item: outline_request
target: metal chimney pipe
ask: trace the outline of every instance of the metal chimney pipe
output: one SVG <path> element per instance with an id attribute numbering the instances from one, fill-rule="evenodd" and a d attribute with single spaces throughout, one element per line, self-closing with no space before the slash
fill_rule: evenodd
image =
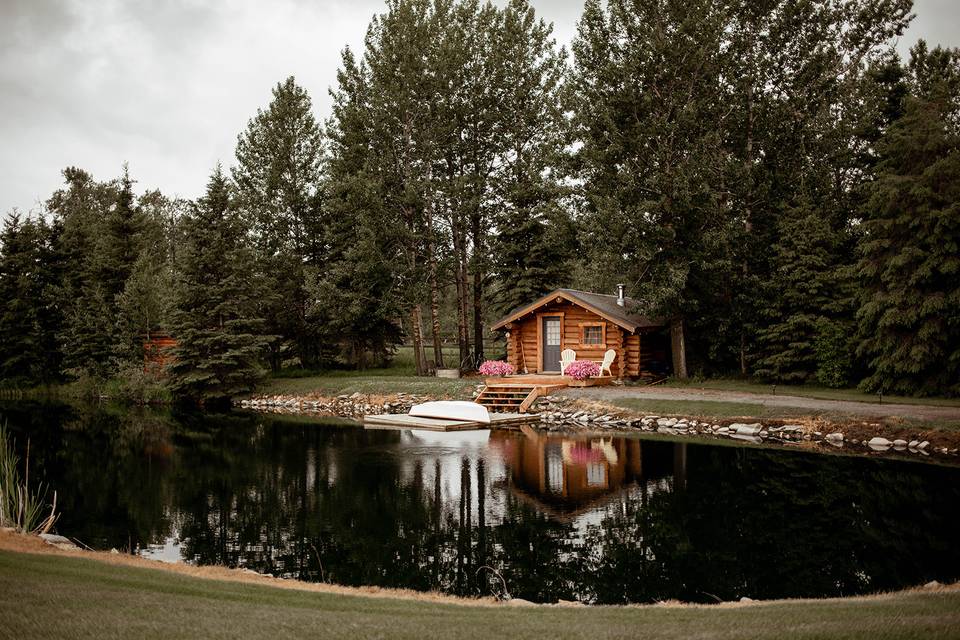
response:
<path id="1" fill-rule="evenodd" d="M 617 284 L 617 304 L 622 307 L 626 306 L 625 305 L 625 284 Z"/>

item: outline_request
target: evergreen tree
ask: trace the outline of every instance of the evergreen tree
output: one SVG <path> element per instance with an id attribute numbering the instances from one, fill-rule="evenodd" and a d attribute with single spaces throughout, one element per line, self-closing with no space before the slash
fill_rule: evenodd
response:
<path id="1" fill-rule="evenodd" d="M 52 363 L 46 350 L 50 347 L 51 339 L 47 305 L 48 297 L 45 247 L 48 242 L 49 230 L 42 220 L 22 219 L 16 211 L 6 217 L 0 239 L 0 299 L 4 300 L 0 313 L 0 380 L 26 384 L 49 381 L 55 378 L 59 371 L 50 369 Z"/>
<path id="2" fill-rule="evenodd" d="M 143 227 L 143 219 L 137 206 L 128 167 L 124 164 L 123 173 L 117 184 L 116 199 L 107 211 L 102 229 L 103 233 L 98 236 L 99 243 L 96 267 L 98 271 L 97 278 L 110 302 L 122 293 L 142 247 L 140 235 Z"/>
<path id="3" fill-rule="evenodd" d="M 860 383 L 864 390 L 913 394 L 960 394 L 960 51 L 937 49 L 928 52 L 922 41 L 911 51 L 911 95 L 905 99 L 903 116 L 891 125 L 878 144 L 879 159 L 875 180 L 868 184 L 858 269 L 863 291 L 858 315 L 861 339 L 859 354 L 865 358 L 871 374 Z"/>
<path id="4" fill-rule="evenodd" d="M 383 223 L 382 183 L 380 174 L 369 171 L 371 141 L 364 111 L 368 103 L 367 86 L 361 69 L 348 49 L 343 55 L 344 65 L 339 74 L 338 90 L 334 94 L 334 116 L 327 127 L 331 148 L 328 176 L 325 186 L 329 219 L 323 238 L 327 251 L 324 269 L 314 272 L 308 283 L 310 297 L 309 322 L 323 329 L 323 344 L 341 346 L 347 363 L 363 369 L 372 355 L 375 362 L 384 365 L 402 334 L 396 320 L 402 312 L 396 285 L 397 265 L 403 258 L 394 227 Z"/>
<path id="5" fill-rule="evenodd" d="M 843 236 L 831 227 L 820 212 L 807 205 L 800 205 L 781 216 L 778 232 L 780 239 L 774 249 L 773 263 L 779 265 L 764 291 L 771 301 L 764 309 L 765 328 L 759 334 L 758 350 L 760 354 L 754 374 L 777 382 L 801 383 L 817 379 L 832 386 L 841 386 L 849 381 L 843 373 L 849 374 L 851 359 L 850 349 L 837 342 L 837 327 L 849 339 L 852 332 L 852 305 L 854 293 L 849 270 L 842 261 L 847 252 L 841 242 Z M 835 351 L 827 352 L 827 345 L 834 345 Z"/>
<path id="6" fill-rule="evenodd" d="M 60 273 L 56 287 L 56 296 L 62 305 L 63 324 L 59 334 L 60 351 L 63 355 L 63 373 L 75 377 L 89 372 L 99 377 L 106 376 L 113 367 L 114 318 L 108 298 L 98 280 L 101 263 L 99 251 L 103 246 L 104 224 L 110 208 L 116 204 L 118 196 L 115 184 L 97 182 L 86 172 L 73 166 L 63 170 L 65 186 L 55 192 L 47 202 L 47 209 L 52 214 L 54 227 L 58 230 L 55 250 L 58 257 Z"/>
<path id="7" fill-rule="evenodd" d="M 492 256 L 498 278 L 497 312 L 504 312 L 518 307 L 556 287 L 570 284 L 570 264 L 576 249 L 576 232 L 563 201 L 565 191 L 561 184 L 567 129 L 562 110 L 561 92 L 566 71 L 565 52 L 557 49 L 548 25 L 537 19 L 527 0 L 513 0 L 503 11 L 501 28 L 497 30 L 495 51 L 496 61 L 494 86 L 498 88 L 500 113 L 499 126 L 502 162 L 492 180 L 497 212 L 493 217 L 497 232 L 492 241 Z"/>
<path id="8" fill-rule="evenodd" d="M 238 139 L 236 151 L 237 165 L 233 170 L 239 203 L 252 227 L 259 272 L 259 284 L 264 313 L 269 329 L 277 338 L 271 345 L 271 366 L 276 370 L 281 366 L 285 342 L 305 366 L 317 365 L 321 345 L 312 325 L 306 322 L 307 300 L 305 287 L 308 270 L 322 267 L 324 252 L 321 242 L 324 227 L 319 190 L 323 167 L 323 143 L 321 127 L 314 117 L 309 94 L 290 77 L 273 89 L 273 99 L 266 110 L 259 110 Z"/>
<path id="9" fill-rule="evenodd" d="M 728 25 L 725 3 L 709 0 L 681 3 L 650 0 L 587 1 L 574 44 L 575 66 L 571 81 L 575 134 L 582 143 L 574 158 L 579 179 L 583 182 L 581 226 L 586 268 L 580 270 L 583 288 L 612 292 L 616 283 L 627 282 L 628 295 L 644 302 L 643 312 L 667 316 L 683 313 L 692 327 L 691 338 L 705 337 L 689 351 L 725 367 L 729 362 L 725 344 L 732 317 L 730 286 L 738 269 L 732 259 L 733 215 L 720 179 L 729 160 L 723 146 L 723 117 L 727 110 L 719 81 L 729 64 L 727 49 L 722 46 Z"/>
<path id="10" fill-rule="evenodd" d="M 171 325 L 172 333 L 177 342 L 169 369 L 171 387 L 178 396 L 201 402 L 210 402 L 228 398 L 234 394 L 250 390 L 263 373 L 261 363 L 268 339 L 262 334 L 263 322 L 258 316 L 257 291 L 254 286 L 252 252 L 248 244 L 244 223 L 233 204 L 232 187 L 218 165 L 211 177 L 204 197 L 199 200 L 194 210 L 183 222 L 185 243 L 178 261 L 179 269 L 175 302 Z"/>
<path id="11" fill-rule="evenodd" d="M 53 253 L 59 276 L 56 289 L 63 320 L 60 336 L 64 372 L 74 377 L 89 374 L 101 379 L 114 376 L 123 364 L 141 361 L 144 333 L 140 321 L 144 313 L 154 313 L 136 307 L 134 289 L 142 297 L 147 295 L 144 279 L 127 287 L 136 268 L 144 268 L 146 257 L 140 257 L 146 247 L 152 247 L 150 237 L 156 235 L 157 222 L 145 214 L 133 190 L 134 183 L 125 165 L 123 175 L 112 183 L 97 183 L 87 172 L 71 167 L 64 171 L 66 187 L 54 193 L 47 205 L 53 217 L 57 238 Z M 158 288 L 149 295 L 161 296 Z M 165 286 L 158 280 L 157 287 Z"/>

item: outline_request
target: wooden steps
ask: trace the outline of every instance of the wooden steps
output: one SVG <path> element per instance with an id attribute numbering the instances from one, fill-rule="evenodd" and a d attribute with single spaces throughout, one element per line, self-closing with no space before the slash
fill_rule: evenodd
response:
<path id="1" fill-rule="evenodd" d="M 491 412 L 525 413 L 541 393 L 541 387 L 534 385 L 502 383 L 504 384 L 487 384 L 474 401 L 486 407 Z"/>

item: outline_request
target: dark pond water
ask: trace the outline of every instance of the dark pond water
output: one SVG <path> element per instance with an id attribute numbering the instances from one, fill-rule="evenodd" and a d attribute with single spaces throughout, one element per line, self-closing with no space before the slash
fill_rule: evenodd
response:
<path id="1" fill-rule="evenodd" d="M 97 549 L 115 548 L 165 560 L 247 567 L 264 573 L 345 584 L 432 589 L 463 595 L 488 594 L 497 587 L 488 566 L 500 571 L 512 595 L 540 602 L 573 599 L 599 603 L 646 602 L 665 599 L 710 602 L 721 599 L 848 595 L 960 578 L 960 469 L 911 462 L 819 455 L 791 451 L 685 444 L 630 438 L 576 438 L 509 432 L 450 434 L 366 430 L 354 424 L 242 414 L 197 415 L 23 404 L 0 409 L 22 450 L 30 438 L 32 478 L 41 478 L 59 491 L 59 531 Z"/>

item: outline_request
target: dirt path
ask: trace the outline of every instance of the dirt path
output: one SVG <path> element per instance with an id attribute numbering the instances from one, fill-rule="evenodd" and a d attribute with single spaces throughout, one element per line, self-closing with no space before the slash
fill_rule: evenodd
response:
<path id="1" fill-rule="evenodd" d="M 960 407 L 951 407 L 903 404 L 878 404 L 850 401 L 838 401 L 795 396 L 764 394 L 706 389 L 683 389 L 660 387 L 593 387 L 580 389 L 566 389 L 561 393 L 570 397 L 614 402 L 618 399 L 721 402 L 752 404 L 766 407 L 807 409 L 818 413 L 823 412 L 875 419 L 894 418 L 913 420 L 953 420 L 960 424 Z"/>

